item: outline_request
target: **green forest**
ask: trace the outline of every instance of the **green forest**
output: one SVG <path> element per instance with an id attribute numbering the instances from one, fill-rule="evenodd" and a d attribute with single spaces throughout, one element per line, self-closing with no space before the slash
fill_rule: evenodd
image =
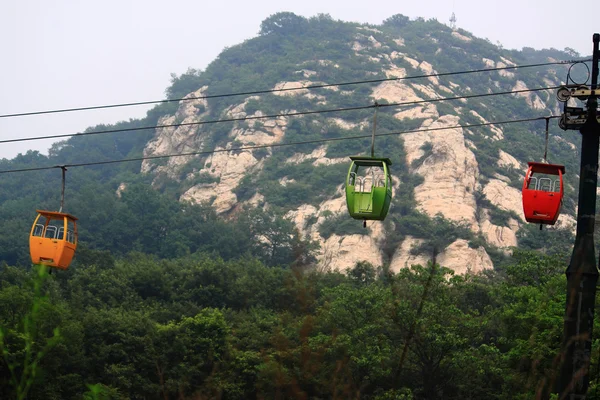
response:
<path id="1" fill-rule="evenodd" d="M 358 262 L 346 273 L 317 266 L 320 244 L 300 232 L 286 214 L 303 204 L 316 205 L 334 195 L 347 174 L 347 165 L 286 164 L 294 153 L 310 154 L 317 145 L 252 150 L 253 156 L 263 162 L 261 171 L 244 177 L 234 191 L 240 204 L 261 193 L 269 207 L 239 207 L 223 216 L 209 203 L 197 204 L 179 200 L 184 192 L 195 185 L 218 180 L 206 172 L 205 156 L 196 157 L 170 175 L 155 169 L 167 161 L 155 160 L 149 173 L 140 173 L 142 161 L 68 168 L 64 210 L 78 217 L 79 241 L 75 259 L 66 272 L 30 264 L 28 237 L 37 209 L 56 210 L 60 203 L 61 175 L 59 165 L 141 158 L 162 117 L 177 114 L 177 102 L 166 102 L 153 107 L 144 118 L 90 127 L 82 134 L 54 144 L 46 155 L 33 151 L 0 161 L 0 171 L 41 168 L 35 171 L 0 174 L 0 392 L 0 399 L 368 399 L 377 400 L 442 399 L 517 399 L 548 398 L 555 387 L 560 362 L 566 282 L 565 271 L 574 238 L 570 229 L 545 229 L 523 224 L 517 233 L 519 247 L 506 251 L 494 247 L 464 224 L 418 211 L 414 191 L 424 179 L 413 170 L 432 151 L 425 143 L 423 159 L 408 164 L 401 135 L 381 137 L 377 144 L 393 162 L 393 173 L 401 182 L 384 226 L 383 265 Z M 471 39 L 468 43 L 451 35 L 450 28 L 434 20 L 413 19 L 397 14 L 377 25 L 337 21 L 326 15 L 304 18 L 291 13 L 278 13 L 262 21 L 259 36 L 225 50 L 205 70 L 193 69 L 173 78 L 165 93 L 167 99 L 179 99 L 207 85 L 206 96 L 271 88 L 281 81 L 297 80 L 300 67 L 317 71 L 319 83 L 386 78 L 377 62 L 349 51 L 351 41 L 365 42 L 364 29 L 391 51 L 401 51 L 417 59 L 428 59 L 440 73 L 483 68 L 482 57 L 494 59 L 505 57 L 523 64 L 575 57 L 557 49 L 508 51 L 459 29 Z M 502 172 L 514 188 L 521 188 L 524 171 L 500 171 L 495 166 L 501 149 L 523 162 L 540 159 L 544 143 L 543 122 L 504 126 L 504 141 L 492 141 L 489 127 L 468 131 L 480 168 L 478 180 L 483 184 Z M 357 124 L 374 116 L 372 110 L 354 110 L 343 117 L 357 126 L 346 131 L 329 123 L 324 115 L 302 116 L 289 121 L 282 143 L 370 134 L 371 127 Z M 494 270 L 460 276 L 436 262 L 436 254 L 458 238 L 467 240 L 471 248 L 483 247 L 494 262 Z M 578 132 L 554 132 L 548 146 L 552 161 L 566 165 L 564 214 L 575 215 L 578 155 L 570 146 L 579 144 Z M 467 103 L 469 108 L 492 120 L 507 120 L 540 116 L 521 96 L 493 97 Z M 313 98 L 266 95 L 247 101 L 245 111 L 268 114 L 318 108 Z M 513 89 L 514 79 L 496 75 L 459 75 L 451 79 L 464 94 Z M 430 262 L 393 272 L 389 267 L 394 252 L 407 235 L 423 240 L 415 252 L 429 255 Z M 203 152 L 228 144 L 232 128 L 246 128 L 247 121 L 198 126 Z M 367 233 L 357 220 L 330 213 L 317 229 L 321 237 Z M 327 94 L 328 107 L 358 107 L 369 103 L 372 86 L 359 86 Z M 568 66 L 520 70 L 517 77 L 531 87 L 548 86 L 547 79 L 561 79 Z M 244 99 L 233 96 L 210 98 L 198 114 L 207 121 L 222 118 Z M 378 134 L 417 129 L 423 120 L 399 120 L 383 107 L 378 117 Z M 326 146 L 327 157 L 347 157 L 367 150 L 368 139 L 335 141 Z M 515 213 L 497 207 L 481 192 L 476 193 L 477 208 L 488 210 L 492 223 L 505 227 Z M 600 398 L 600 339 L 593 340 L 589 399 Z M 458 115 L 457 108 L 442 102 L 437 105 L 440 115 L 457 115 L 464 124 L 480 122 L 467 113 Z M 405 61 L 397 60 L 410 76 L 423 73 Z M 557 102 L 550 94 L 544 100 L 551 109 Z M 402 37 L 405 44 L 401 49 L 392 37 Z M 450 86 L 450 78 L 440 77 L 440 84 Z M 285 187 L 279 183 L 283 177 L 293 181 Z M 598 317 L 593 331 L 600 332 Z M 93 132 L 121 130 L 101 135 Z"/>
<path id="2" fill-rule="evenodd" d="M 136 252 L 115 260 L 110 254 L 88 250 L 79 255 L 76 267 L 49 276 L 47 270 L 4 266 L 0 272 L 0 307 L 3 362 L 0 367 L 1 398 L 56 399 L 178 399 L 533 399 L 550 389 L 557 373 L 565 298 L 564 257 L 540 255 L 530 251 L 516 251 L 506 268 L 481 275 L 454 276 L 451 271 L 431 262 L 395 273 L 361 262 L 347 273 L 310 271 L 300 264 L 271 266 L 250 255 L 227 261 L 216 254 L 202 253 L 168 260 Z M 600 341 L 593 341 L 590 399 L 600 395 L 598 377 Z"/>

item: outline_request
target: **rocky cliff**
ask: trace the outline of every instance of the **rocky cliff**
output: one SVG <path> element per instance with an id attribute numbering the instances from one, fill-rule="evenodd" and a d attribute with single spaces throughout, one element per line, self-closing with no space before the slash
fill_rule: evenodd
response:
<path id="1" fill-rule="evenodd" d="M 224 124 L 218 130 L 211 124 L 158 129 L 143 153 L 147 156 L 178 153 L 201 149 L 216 151 L 208 156 L 173 157 L 165 164 L 143 163 L 142 172 L 179 181 L 183 188 L 181 200 L 211 204 L 224 217 L 241 211 L 246 207 L 281 208 L 304 236 L 320 243 L 319 267 L 346 269 L 363 260 L 378 266 L 388 262 L 392 270 L 427 261 L 432 240 L 443 244 L 438 262 L 462 274 L 494 267 L 489 253 L 500 254 L 517 245 L 524 225 L 519 184 L 526 162 L 541 159 L 542 124 L 466 126 L 526 116 L 547 116 L 557 108 L 553 93 L 544 91 L 431 103 L 426 100 L 557 85 L 561 71 L 557 67 L 528 71 L 517 69 L 483 73 L 384 81 L 372 84 L 333 86 L 317 90 L 304 89 L 309 86 L 367 79 L 401 78 L 481 68 L 499 68 L 527 63 L 525 54 L 503 50 L 464 31 L 454 31 L 434 21 L 397 22 L 393 17 L 378 27 L 330 21 L 321 16 L 307 21 L 303 28 L 289 27 L 287 18 L 276 31 L 262 31 L 260 36 L 224 52 L 199 78 L 204 84 L 190 92 L 174 114 L 162 117 L 160 124 L 186 123 L 220 119 L 258 117 L 342 106 L 417 102 L 385 109 L 378 133 L 411 131 L 388 140 L 376 151 L 382 156 L 393 153 L 394 197 L 403 199 L 393 202 L 387 222 L 370 222 L 366 230 L 322 232 L 325 221 L 348 219 L 343 191 L 348 156 L 367 152 L 366 142 L 345 147 L 328 143 L 300 147 L 235 150 L 239 147 L 273 145 L 309 138 L 347 137 L 371 131 L 372 111 L 294 117 L 286 116 L 253 119 Z M 200 97 L 228 89 L 227 80 L 253 79 L 254 89 L 294 90 L 234 97 L 225 102 Z M 573 207 L 566 207 L 557 229 L 572 229 Z M 415 218 L 430 225 L 430 232 L 406 232 Z M 314 170 L 319 176 L 335 170 L 334 177 L 323 187 L 320 180 L 305 172 Z M 339 30 L 338 37 L 318 37 L 326 23 Z M 264 70 L 276 66 L 281 79 Z M 441 232 L 438 221 L 443 221 L 449 230 Z M 553 58 L 536 53 L 537 58 L 549 61 Z M 560 139 L 551 140 L 552 151 Z M 218 67 L 226 71 L 216 78 Z M 560 133 L 553 126 L 552 137 Z"/>

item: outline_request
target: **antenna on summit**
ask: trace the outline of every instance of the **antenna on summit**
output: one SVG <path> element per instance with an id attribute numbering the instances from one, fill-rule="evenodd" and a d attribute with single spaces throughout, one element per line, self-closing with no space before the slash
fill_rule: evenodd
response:
<path id="1" fill-rule="evenodd" d="M 454 11 L 455 9 L 455 1 L 453 0 L 452 5 L 452 14 L 449 20 L 450 24 L 450 28 L 454 31 L 456 30 L 456 20 L 457 22 L 456 16 Z"/>
<path id="2" fill-rule="evenodd" d="M 450 27 L 452 30 L 456 30 L 456 22 L 457 20 L 454 12 L 452 12 L 452 14 L 449 20 L 450 22 Z"/>

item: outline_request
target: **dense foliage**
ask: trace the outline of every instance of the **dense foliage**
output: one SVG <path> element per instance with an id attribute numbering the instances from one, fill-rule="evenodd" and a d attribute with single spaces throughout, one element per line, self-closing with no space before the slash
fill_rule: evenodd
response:
<path id="1" fill-rule="evenodd" d="M 230 260 L 200 254 L 168 261 L 137 253 L 109 263 L 105 253 L 90 254 L 67 272 L 39 276 L 35 271 L 6 266 L 0 269 L 0 321 L 4 359 L 0 366 L 0 397 L 15 398 L 15 385 L 10 384 L 9 366 L 17 377 L 24 373 L 25 343 L 30 343 L 29 354 L 45 351 L 31 377 L 28 399 L 80 399 L 92 383 L 105 399 L 221 398 L 226 399 L 278 398 L 283 399 L 327 398 L 400 399 L 530 399 L 548 389 L 555 377 L 561 337 L 564 306 L 564 259 L 517 251 L 505 270 L 478 276 L 452 276 L 449 270 L 432 265 L 393 272 L 362 263 L 346 274 L 268 267 L 252 257 Z M 598 366 L 599 341 L 594 342 L 592 368 Z M 592 395 L 598 388 L 598 381 L 592 378 Z M 23 325 L 24 315 L 36 324 Z M 35 282 L 38 288 L 37 295 L 31 290 Z"/>

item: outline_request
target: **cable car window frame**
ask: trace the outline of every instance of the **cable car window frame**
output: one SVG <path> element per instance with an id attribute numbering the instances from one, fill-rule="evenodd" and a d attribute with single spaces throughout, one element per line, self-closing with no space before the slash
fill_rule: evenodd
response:
<path id="1" fill-rule="evenodd" d="M 361 192 L 362 193 L 371 193 L 373 188 L 373 178 L 374 177 L 366 175 L 368 176 L 363 177 L 363 186 Z M 370 181 L 370 190 L 367 191 L 366 189 L 367 183 L 369 183 Z"/>
<path id="2" fill-rule="evenodd" d="M 357 175 L 356 171 L 354 171 L 349 174 L 348 185 L 353 186 L 355 186 L 356 178 L 357 178 L 356 174 Z"/>
<path id="3" fill-rule="evenodd" d="M 528 182 L 528 184 L 527 189 L 532 190 L 537 190 L 538 180 L 538 178 L 536 177 L 531 177 L 530 175 Z"/>
<path id="4" fill-rule="evenodd" d="M 555 180 L 554 183 L 553 188 L 553 192 L 555 193 L 559 193 L 560 191 L 560 180 Z M 558 184 L 558 189 L 557 187 Z"/>
<path id="5" fill-rule="evenodd" d="M 551 192 L 551 190 L 553 186 L 553 180 L 549 178 L 546 177 L 542 177 L 538 179 L 538 186 L 537 190 L 547 192 Z"/>
<path id="6" fill-rule="evenodd" d="M 66 241 L 70 243 L 74 244 L 76 243 L 75 240 L 74 232 L 68 228 L 67 233 Z"/>
<path id="7" fill-rule="evenodd" d="M 35 224 L 32 236 L 39 237 L 44 237 L 44 225 L 42 224 Z"/>
<path id="8" fill-rule="evenodd" d="M 49 225 L 45 227 L 44 238 L 52 239 L 56 239 L 57 229 L 57 227 L 52 225 Z M 49 231 L 53 231 L 53 235 L 48 237 Z"/>

